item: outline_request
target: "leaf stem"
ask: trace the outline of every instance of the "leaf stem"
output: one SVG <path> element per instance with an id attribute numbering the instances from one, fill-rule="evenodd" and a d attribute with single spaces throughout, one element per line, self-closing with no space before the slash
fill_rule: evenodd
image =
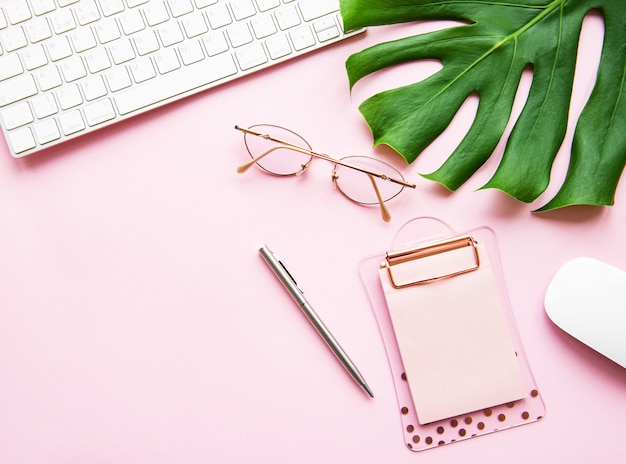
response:
<path id="1" fill-rule="evenodd" d="M 428 101 L 431 101 L 444 92 L 467 73 L 471 69 L 473 68 L 496 50 L 511 41 L 516 42 L 518 37 L 538 23 L 553 11 L 565 4 L 569 0 L 554 0 L 549 4 L 535 18 L 516 31 L 503 38 L 501 41 L 494 45 L 465 69 L 438 92 Z M 492 4 L 494 2 L 483 2 Z M 445 4 L 449 2 L 441 2 Z"/>

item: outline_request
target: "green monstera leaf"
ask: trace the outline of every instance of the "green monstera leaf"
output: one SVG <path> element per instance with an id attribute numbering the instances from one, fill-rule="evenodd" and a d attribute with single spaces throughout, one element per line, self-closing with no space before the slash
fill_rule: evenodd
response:
<path id="1" fill-rule="evenodd" d="M 364 101 L 359 107 L 372 131 L 375 145 L 388 144 L 410 163 L 445 129 L 469 95 L 476 94 L 479 100 L 476 116 L 470 129 L 457 148 L 436 171 L 424 176 L 454 190 L 470 178 L 491 155 L 501 138 L 511 115 L 515 95 L 525 68 L 532 67 L 532 84 L 524 107 L 507 141 L 505 152 L 497 170 L 483 188 L 497 188 L 524 202 L 533 202 L 548 187 L 552 165 L 565 136 L 580 34 L 584 17 L 591 11 L 599 11 L 605 22 L 605 35 L 595 87 L 577 122 L 566 179 L 555 197 L 540 209 L 547 210 L 575 204 L 611 205 L 626 159 L 626 0 L 341 0 L 341 9 L 346 29 L 424 20 L 460 20 L 462 25 L 376 45 L 349 57 L 346 64 L 351 87 L 364 76 L 387 67 L 419 60 L 439 60 L 443 65 L 441 70 L 423 81 L 379 93 Z"/>

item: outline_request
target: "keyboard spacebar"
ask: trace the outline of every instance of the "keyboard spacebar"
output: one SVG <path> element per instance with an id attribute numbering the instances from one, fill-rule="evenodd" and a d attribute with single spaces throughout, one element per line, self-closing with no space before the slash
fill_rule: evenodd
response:
<path id="1" fill-rule="evenodd" d="M 232 75 L 236 73 L 237 69 L 232 57 L 228 55 L 224 55 L 203 60 L 188 66 L 183 67 L 169 73 L 139 84 L 113 98 L 121 116 L 156 104 Z"/>

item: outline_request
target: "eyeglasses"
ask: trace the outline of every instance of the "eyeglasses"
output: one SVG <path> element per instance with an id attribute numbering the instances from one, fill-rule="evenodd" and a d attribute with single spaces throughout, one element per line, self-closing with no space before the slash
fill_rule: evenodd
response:
<path id="1" fill-rule="evenodd" d="M 350 200 L 361 205 L 379 205 L 383 221 L 390 222 L 391 216 L 385 203 L 400 194 L 404 187 L 416 188 L 416 186 L 406 181 L 400 172 L 390 165 L 380 160 L 364 156 L 350 156 L 339 159 L 335 159 L 325 154 L 313 151 L 309 143 L 294 131 L 275 125 L 255 125 L 248 128 L 235 126 L 236 130 L 243 132 L 245 145 L 252 160 L 236 168 L 239 173 L 245 173 L 254 163 L 267 173 L 277 176 L 299 176 L 308 168 L 313 158 L 320 158 L 333 163 L 331 178 L 334 187 Z"/>

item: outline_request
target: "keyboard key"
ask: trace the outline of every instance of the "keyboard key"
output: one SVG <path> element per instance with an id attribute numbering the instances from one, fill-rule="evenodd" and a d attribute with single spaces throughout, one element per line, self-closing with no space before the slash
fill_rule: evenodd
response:
<path id="1" fill-rule="evenodd" d="M 290 55 L 292 51 L 289 41 L 285 35 L 281 35 L 277 36 L 274 36 L 266 40 L 266 44 L 270 57 L 274 60 Z"/>
<path id="2" fill-rule="evenodd" d="M 49 119 L 34 125 L 34 129 L 37 140 L 39 144 L 43 145 L 51 142 L 60 138 L 61 136 L 59 129 L 54 119 Z"/>
<path id="3" fill-rule="evenodd" d="M 43 45 L 37 44 L 26 48 L 22 54 L 22 58 L 24 62 L 24 65 L 27 70 L 32 70 L 45 65 L 49 62 L 45 53 Z"/>
<path id="4" fill-rule="evenodd" d="M 157 32 L 163 46 L 166 47 L 182 42 L 184 40 L 184 36 L 182 30 L 177 22 L 171 22 L 161 26 L 157 28 Z"/>
<path id="5" fill-rule="evenodd" d="M 189 65 L 204 59 L 205 56 L 201 46 L 200 41 L 189 41 L 178 48 L 182 61 L 184 65 Z"/>
<path id="6" fill-rule="evenodd" d="M 284 31 L 300 24 L 301 22 L 295 6 L 291 5 L 277 11 L 276 11 L 275 15 L 279 28 Z"/>
<path id="7" fill-rule="evenodd" d="M 38 16 L 54 11 L 56 8 L 54 0 L 31 0 L 31 4 L 33 9 L 33 13 Z"/>
<path id="8" fill-rule="evenodd" d="M 237 60 L 242 70 L 247 70 L 265 63 L 268 61 L 267 55 L 266 55 L 263 47 L 260 43 L 256 43 L 245 47 L 237 51 L 236 54 Z"/>
<path id="9" fill-rule="evenodd" d="M 121 115 L 128 114 L 146 107 L 160 103 L 169 98 L 177 96 L 235 74 L 237 70 L 232 58 L 228 55 L 220 55 L 182 68 L 174 72 L 163 75 L 157 80 L 153 80 L 125 91 L 118 95 L 114 96 L 114 100 Z"/>
<path id="10" fill-rule="evenodd" d="M 276 27 L 270 15 L 259 15 L 252 19 L 250 23 L 253 31 L 256 38 L 261 39 L 267 37 L 276 33 L 277 31 Z"/>
<path id="11" fill-rule="evenodd" d="M 92 50 L 91 50 L 84 55 L 85 61 L 90 72 L 90 73 L 94 74 L 109 68 L 111 64 L 108 54 L 104 48 L 97 48 Z"/>
<path id="12" fill-rule="evenodd" d="M 263 12 L 268 11 L 279 6 L 280 6 L 280 0 L 255 0 L 258 8 L 260 12 Z"/>
<path id="13" fill-rule="evenodd" d="M 316 21 L 313 24 L 314 30 L 317 32 L 323 31 L 323 30 L 336 27 L 335 18 L 334 20 L 333 16 L 329 16 Z"/>
<path id="14" fill-rule="evenodd" d="M 125 35 L 130 35 L 142 30 L 146 27 L 142 16 L 140 10 L 134 9 L 123 13 L 123 15 L 119 18 L 120 24 Z"/>
<path id="15" fill-rule="evenodd" d="M 130 62 L 129 69 L 131 74 L 133 78 L 136 83 L 140 83 L 148 80 L 153 78 L 157 75 L 151 60 L 147 57 L 143 57 Z"/>
<path id="16" fill-rule="evenodd" d="M 134 41 L 137 52 L 140 56 L 143 56 L 153 52 L 159 49 L 159 45 L 158 40 L 153 30 L 146 30 L 139 33 L 134 36 Z"/>
<path id="17" fill-rule="evenodd" d="M 333 16 L 329 16 L 313 22 L 313 27 L 319 40 L 322 41 L 329 40 L 336 37 L 340 36 L 340 30 L 337 25 Z"/>
<path id="18" fill-rule="evenodd" d="M 76 7 L 74 10 L 79 24 L 84 25 L 90 24 L 100 19 L 100 14 L 95 2 L 95 0 L 82 0 Z"/>
<path id="19" fill-rule="evenodd" d="M 334 27 L 326 29 L 324 29 L 318 32 L 316 32 L 317 39 L 321 42 L 325 42 L 336 38 L 340 36 L 340 32 L 338 28 L 335 25 Z"/>
<path id="20" fill-rule="evenodd" d="M 75 84 L 71 84 L 62 87 L 62 88 L 56 91 L 56 95 L 59 102 L 60 107 L 64 110 L 75 107 L 83 103 L 82 95 L 81 95 L 77 85 Z"/>
<path id="21" fill-rule="evenodd" d="M 9 132 L 9 139 L 13 148 L 14 154 L 19 154 L 31 149 L 35 148 L 37 145 L 33 136 L 31 129 L 26 127 L 19 129 L 14 130 L 16 131 Z"/>
<path id="22" fill-rule="evenodd" d="M 212 29 L 217 29 L 232 23 L 232 19 L 227 7 L 224 3 L 210 7 L 206 12 L 207 18 Z"/>
<path id="23" fill-rule="evenodd" d="M 11 0 L 2 4 L 7 14 L 9 23 L 12 24 L 17 24 L 31 18 L 31 14 L 27 4 L 26 0 Z"/>
<path id="24" fill-rule="evenodd" d="M 127 0 L 128 5 L 131 9 L 132 8 L 148 3 L 149 0 Z"/>
<path id="25" fill-rule="evenodd" d="M 165 74 L 173 71 L 177 69 L 181 66 L 179 61 L 175 50 L 170 48 L 171 49 L 165 49 L 157 53 L 154 57 L 154 61 L 160 74 Z"/>
<path id="26" fill-rule="evenodd" d="M 78 29 L 70 34 L 70 40 L 76 52 L 79 53 L 96 47 L 97 43 L 96 39 L 91 29 L 92 28 L 82 28 Z"/>
<path id="27" fill-rule="evenodd" d="M 248 18 L 256 14 L 256 10 L 251 0 L 232 0 L 230 3 L 232 11 L 234 16 L 237 21 Z"/>
<path id="28" fill-rule="evenodd" d="M 311 30 L 309 26 L 304 26 L 290 32 L 290 37 L 292 41 L 294 48 L 298 51 L 314 46 L 316 43 L 316 41 Z"/>
<path id="29" fill-rule="evenodd" d="M 22 102 L 2 110 L 2 118 L 7 129 L 11 130 L 29 123 L 33 122 L 34 118 L 29 105 L 27 102 Z"/>
<path id="30" fill-rule="evenodd" d="M 309 21 L 337 11 L 339 6 L 337 0 L 302 0 L 299 4 L 300 10 L 305 21 Z"/>
<path id="31" fill-rule="evenodd" d="M 164 3 L 161 1 L 153 1 L 146 6 L 143 10 L 147 22 L 149 26 L 153 26 L 164 23 L 169 19 L 169 15 L 166 8 Z"/>
<path id="32" fill-rule="evenodd" d="M 84 112 L 87 123 L 90 126 L 98 125 L 115 118 L 116 114 L 110 99 L 105 98 L 84 107 Z"/>
<path id="33" fill-rule="evenodd" d="M 0 107 L 2 107 L 34 95 L 37 94 L 37 87 L 33 78 L 31 75 L 25 74 L 26 75 L 21 75 L 5 81 L 0 82 Z"/>
<path id="34" fill-rule="evenodd" d="M 223 53 L 229 50 L 229 47 L 224 35 L 221 31 L 209 34 L 203 38 L 203 42 L 206 48 L 207 52 L 209 56 L 214 56 L 218 54 Z"/>
<path id="35" fill-rule="evenodd" d="M 120 38 L 121 34 L 115 18 L 106 18 L 103 20 L 98 22 L 98 23 L 94 28 L 98 39 L 101 44 L 105 44 L 113 41 Z"/>
<path id="36" fill-rule="evenodd" d="M 92 101 L 103 96 L 107 95 L 107 90 L 101 75 L 97 75 L 81 81 L 80 86 L 82 90 L 84 96 L 87 101 Z"/>
<path id="37" fill-rule="evenodd" d="M 104 16 L 107 17 L 117 14 L 124 11 L 125 7 L 123 1 L 124 0 L 99 0 L 99 4 Z"/>
<path id="38" fill-rule="evenodd" d="M 217 0 L 194 0 L 194 2 L 197 8 L 201 9 L 211 5 L 217 4 L 216 3 L 219 1 Z"/>
<path id="39" fill-rule="evenodd" d="M 45 46 L 48 53 L 51 61 L 58 61 L 67 57 L 71 56 L 72 52 L 69 42 L 67 37 L 63 36 L 54 38 L 45 42 Z"/>
<path id="40" fill-rule="evenodd" d="M 19 26 L 1 31 L 0 32 L 0 42 L 3 42 L 5 46 L 5 50 L 8 52 L 14 51 L 19 49 L 25 47 L 28 43 L 23 27 Z"/>
<path id="41" fill-rule="evenodd" d="M 23 68 L 18 55 L 14 54 L 0 57 L 0 81 L 13 77 L 23 72 Z"/>
<path id="42" fill-rule="evenodd" d="M 183 28 L 188 38 L 193 38 L 201 35 L 208 32 L 208 28 L 205 20 L 203 15 L 199 13 L 189 15 L 185 16 L 182 21 Z"/>
<path id="43" fill-rule="evenodd" d="M 49 38 L 52 36 L 52 32 L 46 19 L 44 18 L 36 18 L 26 24 L 26 31 L 29 39 L 31 43 L 35 43 Z"/>
<path id="44" fill-rule="evenodd" d="M 168 4 L 173 17 L 177 18 L 190 13 L 193 11 L 193 6 L 190 0 L 168 0 Z"/>
<path id="45" fill-rule="evenodd" d="M 67 136 L 81 131 L 86 128 L 85 123 L 79 110 L 74 110 L 67 113 L 60 115 L 59 120 L 63 134 Z"/>
<path id="46" fill-rule="evenodd" d="M 105 78 L 109 87 L 112 92 L 116 92 L 123 89 L 130 87 L 132 85 L 132 81 L 125 67 L 117 67 L 105 73 Z"/>
<path id="47" fill-rule="evenodd" d="M 229 38 L 231 45 L 236 48 L 249 43 L 253 41 L 253 37 L 247 24 L 243 23 L 237 23 L 227 29 L 227 34 Z"/>
<path id="48" fill-rule="evenodd" d="M 69 83 L 84 77 L 88 74 L 83 63 L 82 58 L 78 55 L 74 55 L 63 60 L 60 65 L 60 69 L 62 73 L 64 80 Z"/>
<path id="49" fill-rule="evenodd" d="M 44 93 L 39 95 L 32 99 L 33 110 L 35 114 L 38 119 L 42 119 L 58 112 L 58 107 L 56 101 L 54 97 L 51 93 Z"/>
<path id="50" fill-rule="evenodd" d="M 61 34 L 69 31 L 76 28 L 76 23 L 70 9 L 61 9 L 54 12 L 49 16 L 53 30 L 57 34 Z"/>
<path id="51" fill-rule="evenodd" d="M 61 76 L 57 67 L 53 65 L 37 69 L 34 74 L 40 87 L 42 91 L 45 91 L 61 86 L 63 83 Z"/>
<path id="52" fill-rule="evenodd" d="M 110 43 L 109 50 L 114 63 L 119 64 L 127 62 L 135 58 L 135 53 L 131 43 L 129 39 L 125 38 L 122 38 Z"/>

